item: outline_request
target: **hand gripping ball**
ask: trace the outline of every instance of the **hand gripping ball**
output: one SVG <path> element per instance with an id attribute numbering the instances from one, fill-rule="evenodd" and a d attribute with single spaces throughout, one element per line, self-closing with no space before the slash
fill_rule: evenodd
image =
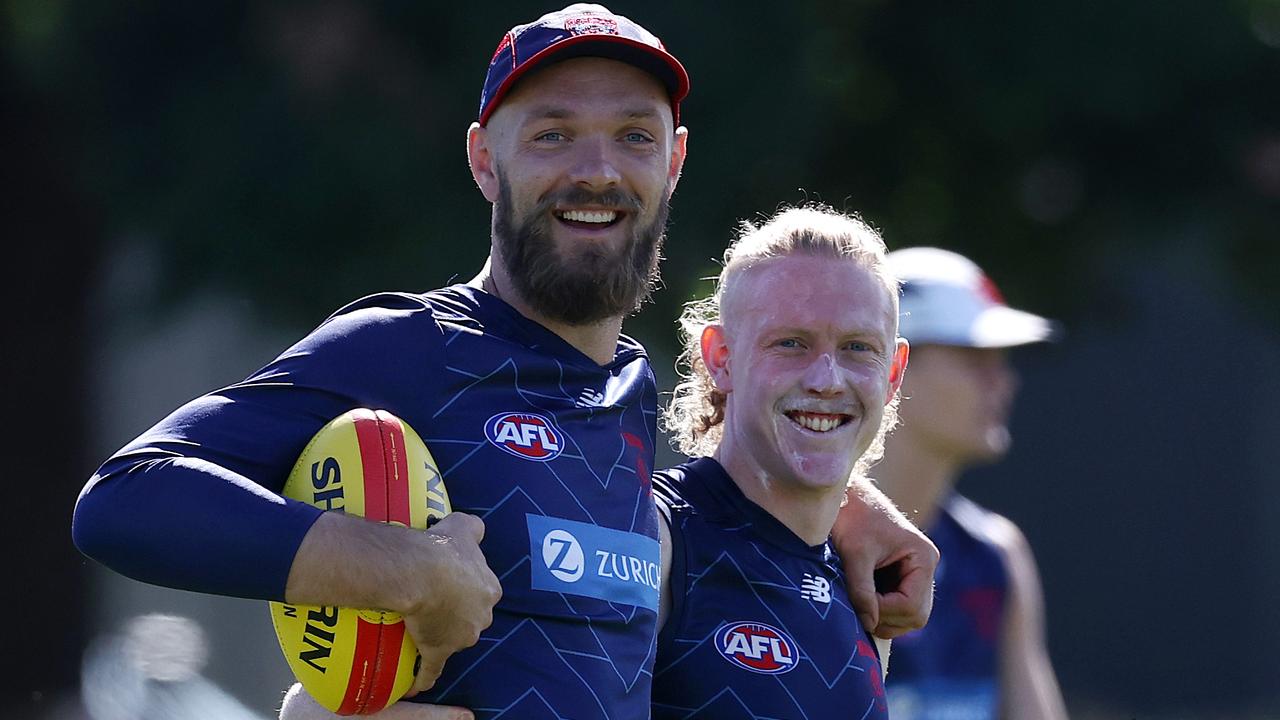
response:
<path id="1" fill-rule="evenodd" d="M 452 511 L 438 467 L 420 437 L 404 422 L 384 410 L 354 409 L 329 422 L 311 439 L 289 475 L 282 494 L 326 510 L 336 510 L 383 522 L 421 529 Z M 400 615 L 390 611 L 269 603 L 278 642 L 295 676 L 320 705 L 341 715 L 375 713 L 401 699 L 413 684 L 419 656 Z"/>

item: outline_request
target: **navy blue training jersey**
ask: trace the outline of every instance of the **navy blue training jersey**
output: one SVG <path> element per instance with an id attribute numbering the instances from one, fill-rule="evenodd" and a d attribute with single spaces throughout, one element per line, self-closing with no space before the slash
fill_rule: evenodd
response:
<path id="1" fill-rule="evenodd" d="M 997 545 L 986 536 L 990 513 L 960 495 L 953 495 L 939 507 L 940 512 L 927 533 L 942 554 L 935 576 L 935 601 L 927 627 L 894 640 L 887 683 L 894 720 L 995 720 L 998 712 L 998 656 L 1008 585 L 1003 556 Z"/>
<path id="2" fill-rule="evenodd" d="M 623 336 L 610 363 L 601 367 L 553 333 L 482 290 L 457 286 L 421 295 L 382 294 L 344 308 L 268 366 L 244 381 L 190 402 L 111 458 L 89 483 L 78 506 L 74 530 L 81 547 L 113 568 L 149 582 L 211 592 L 280 600 L 294 552 L 319 512 L 305 504 L 271 495 L 279 490 L 307 440 L 329 420 L 354 407 L 382 408 L 404 419 L 423 438 L 441 469 L 454 509 L 478 515 L 487 523 L 481 550 L 504 589 L 492 622 L 475 646 L 451 657 L 435 687 L 414 700 L 469 707 L 480 718 L 628 720 L 647 716 L 658 599 L 660 553 L 649 476 L 653 465 L 656 386 L 642 346 Z"/>
<path id="3" fill-rule="evenodd" d="M 669 510 L 672 538 L 671 609 L 659 636 L 653 691 L 653 720 L 695 719 L 706 720 L 815 720 L 832 718 L 883 719 L 888 717 L 878 655 L 849 602 L 840 563 L 828 544 L 815 547 L 807 545 L 772 515 L 746 498 L 716 460 L 705 457 L 655 474 L 654 489 L 659 503 Z"/>

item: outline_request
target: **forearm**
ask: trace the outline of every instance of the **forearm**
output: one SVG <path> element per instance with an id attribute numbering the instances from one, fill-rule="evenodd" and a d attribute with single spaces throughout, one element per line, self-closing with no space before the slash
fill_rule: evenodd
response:
<path id="1" fill-rule="evenodd" d="M 884 492 L 873 482 L 869 478 L 861 477 L 856 477 L 849 483 L 848 494 L 849 503 L 858 503 L 870 511 L 884 516 L 892 522 L 903 527 L 914 527 L 910 520 Z M 841 524 L 837 522 L 837 529 Z"/>
<path id="2" fill-rule="evenodd" d="M 936 557 L 936 548 L 878 487 L 867 478 L 856 478 L 850 482 L 845 503 L 841 508 L 831 533 L 834 546 L 842 557 L 862 556 L 871 553 L 875 554 L 875 569 L 894 563 L 913 552 L 929 551 Z"/>
<path id="3" fill-rule="evenodd" d="M 378 523 L 340 513 L 328 512 L 322 514 L 303 539 L 294 557 L 285 592 L 286 602 L 298 604 L 386 609 L 403 613 L 411 610 L 421 577 L 432 572 L 426 565 L 432 560 L 432 554 L 441 550 L 439 536 L 390 524 Z"/>
<path id="4" fill-rule="evenodd" d="M 283 599 L 287 575 L 295 552 L 320 512 L 301 503 L 288 502 L 236 474 L 196 458 L 169 457 L 140 460 L 93 478 L 77 503 L 73 519 L 73 538 L 80 551 L 116 571 L 140 581 L 187 590 L 258 599 Z"/>

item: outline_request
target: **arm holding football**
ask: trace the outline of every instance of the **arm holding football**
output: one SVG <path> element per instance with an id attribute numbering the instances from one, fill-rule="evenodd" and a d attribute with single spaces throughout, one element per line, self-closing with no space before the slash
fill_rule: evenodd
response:
<path id="1" fill-rule="evenodd" d="M 932 609 L 933 595 L 933 575 L 939 559 L 938 550 L 928 538 L 898 510 L 894 504 L 867 479 L 859 477 L 851 485 L 832 532 L 832 539 L 844 566 L 850 597 L 865 626 L 878 637 L 892 638 L 924 626 Z"/>
<path id="2" fill-rule="evenodd" d="M 484 523 L 477 517 L 455 511 L 425 531 L 373 522 L 339 513 L 323 513 L 301 542 L 288 577 L 285 596 L 289 604 L 380 608 L 398 612 L 423 659 L 410 696 L 432 687 L 450 655 L 476 643 L 480 634 L 492 621 L 492 609 L 502 595 L 500 585 L 478 547 L 484 533 Z"/>
<path id="3" fill-rule="evenodd" d="M 77 502 L 71 532 L 80 551 L 118 572 L 146 582 L 193 591 L 271 600 L 282 600 L 293 556 L 321 510 L 279 495 L 290 471 L 308 441 L 329 420 L 355 407 L 384 408 L 396 414 L 412 416 L 411 409 L 433 408 L 440 400 L 431 367 L 443 364 L 443 340 L 431 310 L 420 298 L 383 294 L 345 308 L 247 380 L 202 396 L 182 406 L 109 458 L 87 483 Z"/>

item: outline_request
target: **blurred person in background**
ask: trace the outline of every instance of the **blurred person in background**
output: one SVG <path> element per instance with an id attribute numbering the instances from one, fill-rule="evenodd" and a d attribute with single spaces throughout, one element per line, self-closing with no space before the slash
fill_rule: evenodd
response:
<path id="1" fill-rule="evenodd" d="M 935 608 L 927 627 L 897 640 L 887 682 L 892 716 L 897 720 L 985 719 L 1058 720 L 1067 717 L 1064 702 L 1047 653 L 1041 584 L 1031 550 L 1015 523 L 960 496 L 954 488 L 961 473 L 969 467 L 1001 460 L 1012 442 L 1007 424 L 1019 381 L 1008 360 L 1008 348 L 1050 340 L 1058 332 L 1050 320 L 1008 307 L 996 287 L 974 263 L 959 254 L 935 248 L 917 247 L 889 253 L 890 268 L 902 283 L 900 334 L 911 343 L 911 367 L 902 389 L 901 425 L 886 445 L 885 457 L 875 473 L 883 489 L 933 540 L 942 555 L 936 574 Z"/>

